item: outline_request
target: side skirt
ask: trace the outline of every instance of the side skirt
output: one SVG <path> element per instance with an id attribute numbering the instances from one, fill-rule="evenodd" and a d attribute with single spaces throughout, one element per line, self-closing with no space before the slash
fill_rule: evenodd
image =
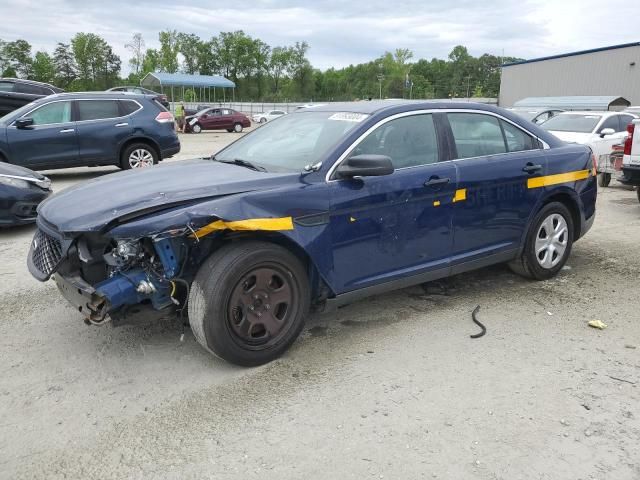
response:
<path id="1" fill-rule="evenodd" d="M 419 274 L 387 282 L 340 294 L 333 298 L 327 299 L 323 308 L 318 309 L 323 313 L 329 313 L 336 310 L 337 308 L 357 301 L 367 297 L 384 293 L 440 279 L 493 265 L 510 261 L 517 257 L 519 249 L 510 249 L 510 250 L 497 253 L 471 260 L 448 267 L 429 271 Z"/>

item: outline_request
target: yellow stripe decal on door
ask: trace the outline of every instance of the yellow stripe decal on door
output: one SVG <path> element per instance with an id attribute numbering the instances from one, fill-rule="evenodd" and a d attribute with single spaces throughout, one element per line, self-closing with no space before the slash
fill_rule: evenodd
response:
<path id="1" fill-rule="evenodd" d="M 588 178 L 590 174 L 590 170 L 582 170 L 578 171 L 564 173 L 531 178 L 527 179 L 527 189 L 537 188 L 564 183 L 572 182 Z"/>

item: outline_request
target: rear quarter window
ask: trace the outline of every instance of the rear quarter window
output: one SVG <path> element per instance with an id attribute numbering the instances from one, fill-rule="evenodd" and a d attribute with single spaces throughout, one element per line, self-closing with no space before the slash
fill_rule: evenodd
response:
<path id="1" fill-rule="evenodd" d="M 13 92 L 14 90 L 15 84 L 12 82 L 0 82 L 0 91 L 5 92 Z"/>
<path id="2" fill-rule="evenodd" d="M 129 115 L 135 112 L 141 108 L 137 103 L 131 100 L 119 100 L 122 112 L 122 115 Z"/>

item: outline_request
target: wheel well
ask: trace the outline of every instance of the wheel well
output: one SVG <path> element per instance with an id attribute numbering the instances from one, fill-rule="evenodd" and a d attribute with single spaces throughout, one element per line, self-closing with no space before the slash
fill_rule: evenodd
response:
<path id="1" fill-rule="evenodd" d="M 332 295 L 330 288 L 322 278 L 315 264 L 305 250 L 292 240 L 278 232 L 267 232 L 256 231 L 252 232 L 232 232 L 227 234 L 221 239 L 224 244 L 233 241 L 244 241 L 255 240 L 264 241 L 276 244 L 285 248 L 295 255 L 303 264 L 309 274 L 309 279 L 312 290 L 312 300 Z"/>
<path id="2" fill-rule="evenodd" d="M 136 137 L 127 140 L 122 146 L 120 150 L 118 160 L 121 160 L 123 152 L 131 145 L 135 143 L 142 143 L 147 145 L 153 149 L 156 153 L 159 161 L 162 160 L 160 150 L 157 144 L 153 141 L 147 138 L 141 137 Z"/>
<path id="3" fill-rule="evenodd" d="M 566 206 L 569 210 L 571 214 L 574 227 L 574 241 L 580 237 L 580 232 L 582 228 L 581 221 L 581 217 L 578 205 L 576 201 L 572 196 L 567 193 L 559 193 L 550 196 L 545 200 L 544 205 L 548 204 L 552 202 L 557 202 L 561 203 Z"/>

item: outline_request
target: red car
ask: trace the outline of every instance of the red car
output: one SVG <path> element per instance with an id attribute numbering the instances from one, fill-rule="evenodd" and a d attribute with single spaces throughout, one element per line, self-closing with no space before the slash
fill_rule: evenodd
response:
<path id="1" fill-rule="evenodd" d="M 251 126 L 251 121 L 246 115 L 228 108 L 209 108 L 199 112 L 194 115 L 185 117 L 185 132 L 199 133 L 203 130 L 225 130 L 232 132 L 240 133 L 243 129 Z"/>

